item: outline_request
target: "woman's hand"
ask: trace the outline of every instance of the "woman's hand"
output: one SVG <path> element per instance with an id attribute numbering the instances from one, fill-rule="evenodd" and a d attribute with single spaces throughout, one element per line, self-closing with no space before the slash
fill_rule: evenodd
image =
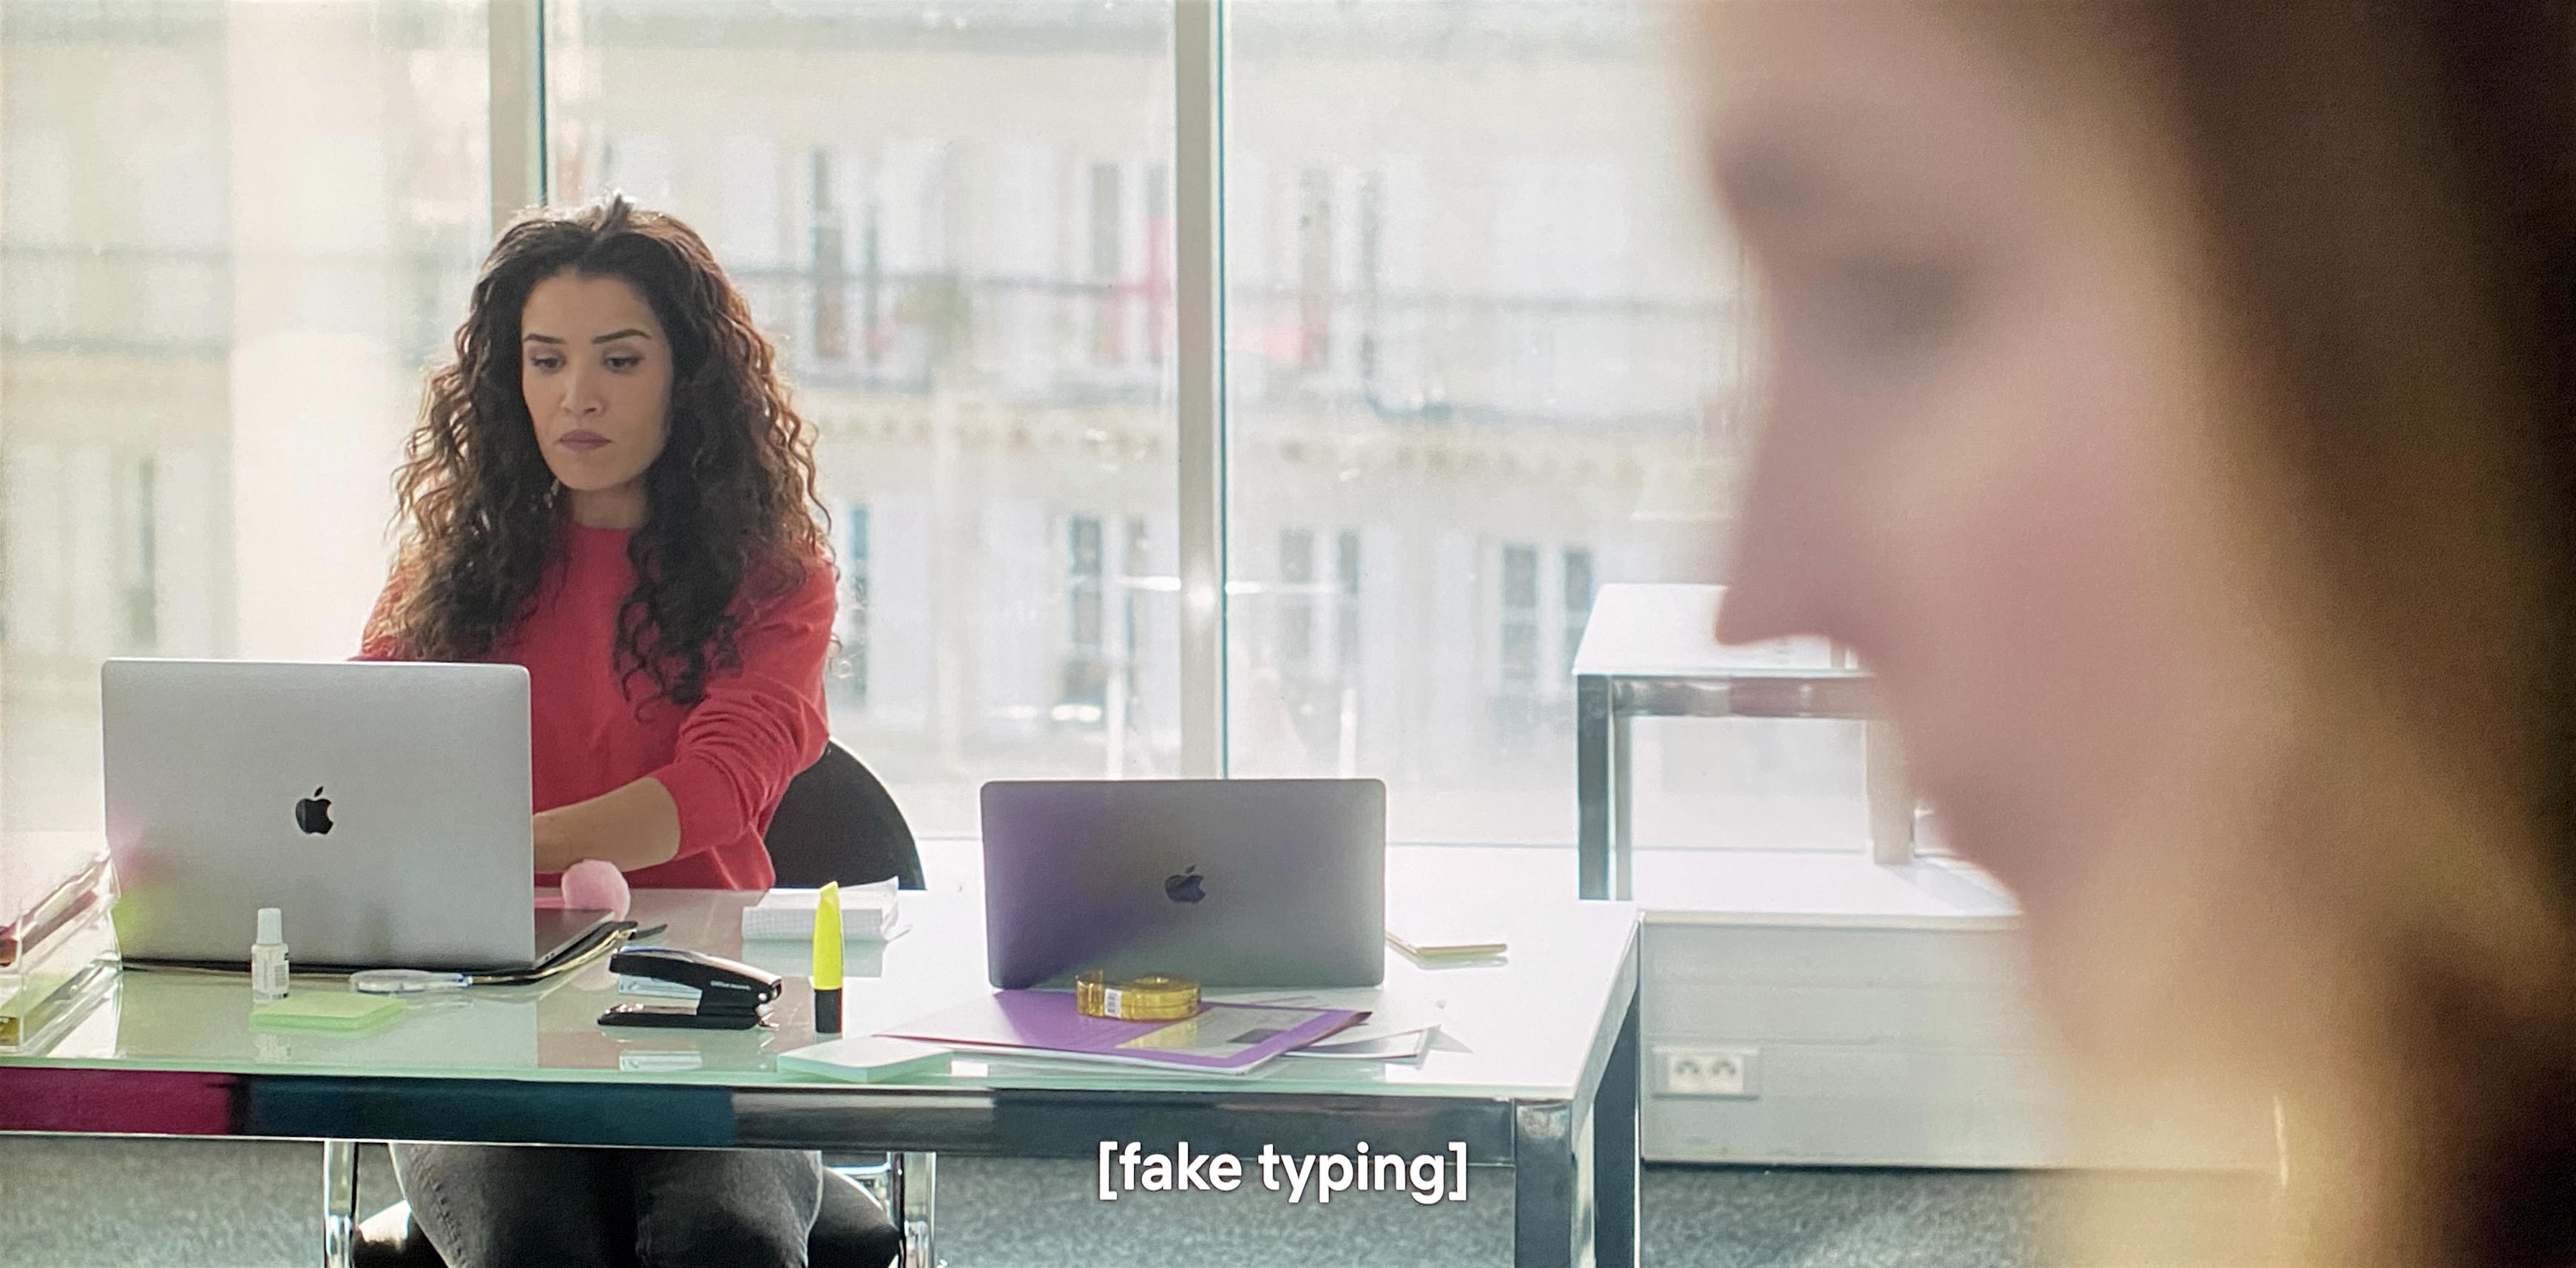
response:
<path id="1" fill-rule="evenodd" d="M 558 873 L 580 859 L 599 859 L 613 864 L 622 871 L 631 871 L 669 861 L 677 855 L 680 842 L 678 810 L 670 794 L 659 781 L 647 775 L 601 796 L 534 815 L 534 870 L 539 873 Z"/>

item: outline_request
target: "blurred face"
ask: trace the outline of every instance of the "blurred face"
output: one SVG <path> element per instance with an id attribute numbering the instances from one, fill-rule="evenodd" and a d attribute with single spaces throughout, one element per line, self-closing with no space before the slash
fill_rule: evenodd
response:
<path id="1" fill-rule="evenodd" d="M 673 377 L 670 346 L 650 306 L 629 282 L 613 277 L 588 277 L 568 272 L 547 278 L 533 287 L 522 314 L 522 390 L 548 468 L 569 493 L 574 522 L 591 527 L 630 528 L 642 525 L 646 508 L 643 477 L 664 447 Z"/>
<path id="2" fill-rule="evenodd" d="M 1718 633 L 1732 642 L 1817 633 L 1850 644 L 1879 677 L 1921 788 L 1955 844 L 2015 887 L 2041 933 L 2114 877 L 2209 839 L 2236 761 L 2270 709 L 2254 563 L 2231 512 L 2225 398 L 2200 335 L 2210 327 L 2152 134 L 2117 103 L 2059 99 L 1928 6 L 1746 2 L 1709 6 L 1703 40 L 1709 155 L 1716 189 L 1758 273 L 1767 310 L 1766 428 L 1746 493 L 1744 538 Z"/>

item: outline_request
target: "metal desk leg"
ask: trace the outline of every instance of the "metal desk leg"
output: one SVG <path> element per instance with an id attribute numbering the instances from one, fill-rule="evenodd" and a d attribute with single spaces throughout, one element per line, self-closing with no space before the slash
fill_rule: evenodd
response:
<path id="1" fill-rule="evenodd" d="M 1609 897 L 1619 901 L 1633 901 L 1634 824 L 1633 759 L 1633 715 L 1615 708 L 1611 718 L 1608 762 L 1611 778 L 1611 826 L 1608 863 Z"/>
<path id="2" fill-rule="evenodd" d="M 936 1154 L 928 1152 L 906 1152 L 890 1155 L 890 1175 L 894 1192 L 893 1216 L 902 1235 L 901 1268 L 941 1268 L 943 1261 L 938 1258 L 935 1247 Z"/>
<path id="3" fill-rule="evenodd" d="M 1565 1101 L 1535 1101 L 1516 1104 L 1513 1174 L 1514 1188 L 1514 1268 L 1578 1268 L 1589 1263 L 1592 1212 L 1586 1177 L 1577 1159 L 1573 1106 Z"/>
<path id="4" fill-rule="evenodd" d="M 1640 999 L 1633 994 L 1592 1107 L 1592 1181 L 1596 1214 L 1594 1241 L 1595 1261 L 1601 1268 L 1636 1268 L 1639 1262 L 1640 1116 L 1641 1098 Z"/>
<path id="5" fill-rule="evenodd" d="M 1872 861 L 1884 866 L 1901 866 L 1914 862 L 1914 796 L 1903 759 L 1902 748 L 1893 723 L 1881 719 L 1864 723 L 1865 784 L 1869 810 Z"/>
<path id="6" fill-rule="evenodd" d="M 356 1228 L 357 1143 L 351 1140 L 327 1139 L 322 1142 L 323 1218 L 323 1268 L 349 1268 L 353 1263 Z"/>
<path id="7" fill-rule="evenodd" d="M 1583 675 L 1577 677 L 1576 759 L 1576 789 L 1578 801 L 1578 895 L 1586 899 L 1605 899 L 1611 896 L 1612 801 L 1611 796 L 1611 684 L 1605 676 Z"/>

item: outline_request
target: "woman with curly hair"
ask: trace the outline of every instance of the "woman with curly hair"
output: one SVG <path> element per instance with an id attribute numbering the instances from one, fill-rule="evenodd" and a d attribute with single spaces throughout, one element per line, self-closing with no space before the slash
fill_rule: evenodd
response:
<path id="1" fill-rule="evenodd" d="M 612 199 L 520 221 L 501 237 L 482 270 L 452 364 L 437 371 L 396 483 L 407 541 L 366 636 L 366 656 L 519 663 L 531 671 L 536 870 L 552 874 L 585 857 L 612 862 L 638 886 L 761 889 L 773 876 L 760 833 L 786 782 L 818 756 L 827 736 L 820 682 L 837 599 L 814 502 L 811 439 L 775 374 L 773 352 L 701 240 L 680 221 Z"/>
<path id="2" fill-rule="evenodd" d="M 817 758 L 827 739 L 822 680 L 837 598 L 817 514 L 810 437 L 775 372 L 773 351 L 701 239 L 681 222 L 612 197 L 577 209 L 531 214 L 503 233 L 478 278 L 452 363 L 436 372 L 397 482 L 405 541 L 365 637 L 364 657 L 517 663 L 530 673 L 535 867 L 542 882 L 582 859 L 611 862 L 636 886 L 763 889 L 773 876 L 761 834 L 791 778 Z M 502 1263 L 802 1264 L 824 1177 L 816 1154 L 769 1151 L 565 1150 L 406 1144 L 394 1156 L 416 1222 L 453 1268 Z"/>

